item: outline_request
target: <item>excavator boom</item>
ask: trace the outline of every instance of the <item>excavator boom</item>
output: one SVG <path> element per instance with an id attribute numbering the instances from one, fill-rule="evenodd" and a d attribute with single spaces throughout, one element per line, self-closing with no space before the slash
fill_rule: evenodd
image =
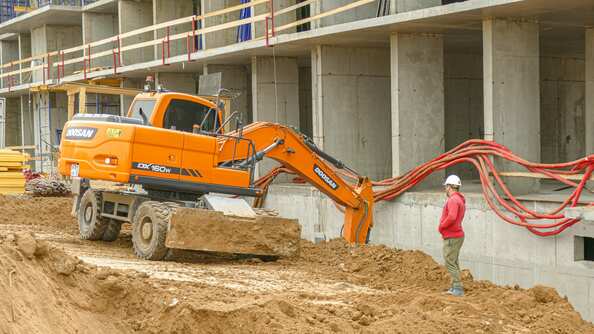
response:
<path id="1" fill-rule="evenodd" d="M 249 161 L 250 158 L 260 160 L 265 157 L 273 159 L 285 167 L 299 175 L 345 209 L 345 218 L 343 230 L 343 237 L 349 242 L 362 244 L 366 242 L 369 230 L 373 221 L 373 208 L 374 204 L 372 186 L 370 180 L 365 177 L 359 177 L 354 185 L 347 182 L 336 173 L 335 169 L 347 168 L 342 163 L 323 152 L 305 136 L 288 127 L 279 124 L 264 122 L 257 122 L 251 124 L 239 131 L 230 133 L 228 137 L 221 137 L 218 142 L 218 160 L 231 163 L 235 160 Z M 246 140 L 238 141 L 238 137 Z"/>

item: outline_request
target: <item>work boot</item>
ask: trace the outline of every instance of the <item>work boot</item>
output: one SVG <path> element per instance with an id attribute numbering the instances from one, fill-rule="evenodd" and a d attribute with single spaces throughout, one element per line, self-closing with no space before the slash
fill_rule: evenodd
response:
<path id="1" fill-rule="evenodd" d="M 460 297 L 464 296 L 464 292 L 463 288 L 459 287 L 455 287 L 453 288 L 449 289 L 447 293 L 454 296 L 459 297 Z"/>

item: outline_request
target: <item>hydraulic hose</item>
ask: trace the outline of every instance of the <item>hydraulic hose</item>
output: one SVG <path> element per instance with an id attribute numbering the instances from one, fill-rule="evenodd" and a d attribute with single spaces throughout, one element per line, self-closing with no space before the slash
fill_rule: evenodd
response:
<path id="1" fill-rule="evenodd" d="M 393 200 L 399 196 L 417 185 L 434 172 L 456 165 L 464 163 L 469 164 L 477 170 L 481 184 L 483 196 L 488 205 L 495 214 L 507 223 L 523 227 L 538 236 L 554 236 L 580 221 L 579 219 L 566 218 L 561 212 L 568 206 L 574 207 L 578 205 L 582 193 L 587 182 L 594 172 L 594 155 L 568 162 L 552 164 L 530 162 L 517 156 L 505 146 L 488 140 L 473 139 L 465 142 L 400 176 L 372 182 L 373 186 L 377 188 L 374 194 L 375 201 Z M 531 172 L 540 174 L 574 188 L 573 192 L 557 207 L 549 212 L 540 213 L 530 209 L 521 203 L 511 192 L 505 183 L 492 160 L 494 158 L 516 164 Z M 260 187 L 265 191 L 279 173 L 294 173 L 283 167 L 278 167 L 257 181 L 256 186 Z M 345 179 L 357 180 L 358 176 L 351 171 L 338 169 L 335 171 Z M 576 183 L 563 176 L 582 174 L 580 182 Z"/>

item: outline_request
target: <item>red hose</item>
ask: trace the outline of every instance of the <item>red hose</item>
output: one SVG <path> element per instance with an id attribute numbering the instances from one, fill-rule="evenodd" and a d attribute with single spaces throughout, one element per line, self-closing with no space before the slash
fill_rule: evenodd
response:
<path id="1" fill-rule="evenodd" d="M 422 182 L 426 177 L 435 172 L 462 163 L 468 163 L 477 169 L 483 190 L 483 195 L 487 203 L 493 212 L 504 221 L 511 224 L 524 227 L 536 235 L 543 236 L 551 236 L 556 235 L 571 226 L 579 222 L 579 219 L 566 218 L 560 212 L 569 205 L 574 206 L 578 205 L 580 197 L 587 182 L 594 171 L 594 155 L 568 162 L 553 164 L 536 163 L 525 160 L 515 155 L 506 147 L 491 141 L 476 139 L 467 141 L 400 176 L 372 182 L 373 186 L 382 188 L 374 192 L 374 201 L 392 200 Z M 509 190 L 496 169 L 495 165 L 491 160 L 493 156 L 516 164 L 531 172 L 540 173 L 575 189 L 559 206 L 550 212 L 541 213 L 531 210 L 522 204 Z M 262 188 L 264 196 L 268 187 L 279 173 L 289 173 L 294 174 L 294 172 L 284 167 L 277 167 L 255 182 L 255 186 Z M 349 179 L 356 180 L 359 176 L 344 170 L 335 170 L 340 176 Z M 584 173 L 581 181 L 576 183 L 565 178 L 563 176 L 580 174 Z M 538 220 L 558 220 L 552 223 L 537 223 Z M 518 218 L 514 219 L 505 214 L 504 210 Z M 496 188 L 500 189 L 506 199 L 500 195 Z M 489 179 L 492 174 L 494 182 Z"/>

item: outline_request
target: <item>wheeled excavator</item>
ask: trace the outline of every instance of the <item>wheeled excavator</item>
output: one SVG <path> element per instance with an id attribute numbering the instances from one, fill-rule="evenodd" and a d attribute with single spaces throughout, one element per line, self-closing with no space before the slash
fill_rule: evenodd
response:
<path id="1" fill-rule="evenodd" d="M 319 149 L 310 138 L 287 126 L 266 122 L 256 122 L 243 126 L 238 120 L 235 130 L 225 131 L 233 117 L 224 118 L 223 102 L 199 96 L 154 89 L 149 87 L 135 97 L 126 116 L 80 113 L 66 123 L 61 137 L 59 173 L 72 179 L 74 198 L 73 212 L 77 218 L 81 239 L 111 241 L 116 239 L 123 224 L 132 223 L 132 244 L 137 257 L 152 260 L 162 260 L 174 249 L 180 249 L 274 257 L 295 255 L 299 250 L 300 228 L 295 220 L 272 216 L 253 210 L 243 198 L 262 196 L 262 190 L 255 185 L 255 164 L 265 158 L 273 159 L 314 186 L 344 208 L 343 238 L 352 243 L 365 243 L 373 221 L 373 193 L 370 179 L 361 176 L 351 183 L 340 177 L 339 170 L 345 170 L 355 175 L 345 164 Z M 106 188 L 93 185 L 99 181 L 126 184 L 125 188 Z"/>

